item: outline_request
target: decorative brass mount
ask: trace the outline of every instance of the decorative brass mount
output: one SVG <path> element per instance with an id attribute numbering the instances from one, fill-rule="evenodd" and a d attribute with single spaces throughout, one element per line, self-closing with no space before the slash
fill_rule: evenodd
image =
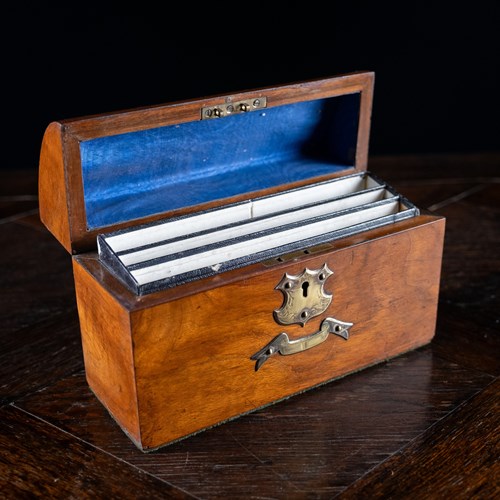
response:
<path id="1" fill-rule="evenodd" d="M 250 112 L 260 110 L 267 107 L 267 97 L 256 97 L 254 98 L 250 98 L 243 101 L 231 102 L 233 101 L 228 101 L 222 104 L 210 106 L 202 107 L 201 112 L 201 119 L 203 120 L 220 118 L 232 115 Z"/>
<path id="2" fill-rule="evenodd" d="M 274 310 L 274 317 L 277 322 L 282 325 L 299 324 L 304 326 L 307 321 L 314 317 L 319 315 L 325 311 L 331 303 L 333 296 L 332 294 L 327 294 L 324 290 L 324 285 L 326 281 L 333 273 L 325 263 L 322 268 L 314 270 L 305 269 L 300 275 L 293 275 L 286 273 L 275 289 L 282 291 L 284 298 L 282 306 L 278 309 Z"/>
<path id="3" fill-rule="evenodd" d="M 334 318 L 326 318 L 321 322 L 320 330 L 312 334 L 296 339 L 290 340 L 286 333 L 282 332 L 264 347 L 251 356 L 250 359 L 256 361 L 255 367 L 255 371 L 258 371 L 262 364 L 275 354 L 288 355 L 299 353 L 321 344 L 326 340 L 330 333 L 341 337 L 346 340 L 349 338 L 349 330 L 353 325 L 353 323 L 343 322 Z"/>

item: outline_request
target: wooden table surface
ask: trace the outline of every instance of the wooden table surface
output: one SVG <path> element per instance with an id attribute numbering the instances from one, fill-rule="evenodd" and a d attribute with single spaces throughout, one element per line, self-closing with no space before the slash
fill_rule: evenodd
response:
<path id="1" fill-rule="evenodd" d="M 447 217 L 447 224 L 436 335 L 432 344 L 145 455 L 125 436 L 89 390 L 85 380 L 70 257 L 39 221 L 37 213 L 37 171 L 0 171 L 0 498 L 161 498 L 246 499 L 385 498 L 500 499 L 500 153 L 372 158 L 368 167 L 419 206 Z"/>

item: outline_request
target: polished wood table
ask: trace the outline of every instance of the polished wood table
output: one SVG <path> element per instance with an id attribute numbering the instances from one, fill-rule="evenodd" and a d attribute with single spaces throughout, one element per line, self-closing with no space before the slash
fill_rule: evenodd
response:
<path id="1" fill-rule="evenodd" d="M 107 498 L 300 499 L 331 498 L 500 499 L 500 152 L 479 154 L 373 157 L 368 167 L 418 206 L 446 216 L 447 222 L 436 336 L 429 345 L 237 419 L 151 453 L 140 452 L 113 421 L 88 388 L 85 379 L 70 257 L 37 219 L 37 170 L 0 171 L 0 498 Z"/>

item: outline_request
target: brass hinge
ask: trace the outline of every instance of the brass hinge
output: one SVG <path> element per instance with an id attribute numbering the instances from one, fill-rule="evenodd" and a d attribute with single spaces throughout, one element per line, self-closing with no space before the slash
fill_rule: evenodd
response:
<path id="1" fill-rule="evenodd" d="M 260 110 L 267 107 L 267 97 L 255 97 L 243 101 L 231 102 L 230 101 L 222 104 L 204 107 L 201 110 L 201 120 L 222 118 L 223 117 Z"/>

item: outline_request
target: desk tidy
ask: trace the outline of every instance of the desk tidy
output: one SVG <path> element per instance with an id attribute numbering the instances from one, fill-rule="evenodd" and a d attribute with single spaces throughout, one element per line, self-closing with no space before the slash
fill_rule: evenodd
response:
<path id="1" fill-rule="evenodd" d="M 366 168 L 374 77 L 373 72 L 359 72 L 336 77 L 55 122 L 48 125 L 42 144 L 39 175 L 40 215 L 44 224 L 71 254 L 87 381 L 92 391 L 139 449 L 149 451 L 431 342 L 435 330 L 445 219 L 422 211 Z"/>

